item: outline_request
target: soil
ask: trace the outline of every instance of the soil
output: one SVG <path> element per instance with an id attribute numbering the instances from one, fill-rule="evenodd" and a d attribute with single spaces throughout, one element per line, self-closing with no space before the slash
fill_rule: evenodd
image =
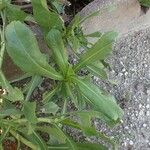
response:
<path id="1" fill-rule="evenodd" d="M 72 5 L 66 8 L 66 12 L 70 14 L 70 15 L 74 15 L 81 11 L 82 9 L 83 8 L 88 4 L 94 0 L 82 0 L 84 1 L 78 0 L 69 0 L 71 4 Z"/>

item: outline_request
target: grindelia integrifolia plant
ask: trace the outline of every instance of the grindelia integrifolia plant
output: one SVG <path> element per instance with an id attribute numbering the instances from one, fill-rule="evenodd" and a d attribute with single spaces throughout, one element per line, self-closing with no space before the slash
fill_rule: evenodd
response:
<path id="1" fill-rule="evenodd" d="M 49 9 L 46 0 L 30 0 L 33 8 L 33 15 L 25 12 L 18 7 L 14 5 L 8 0 L 2 0 L 0 6 L 2 23 L 1 30 L 0 70 L 0 132 L 0 149 L 3 149 L 3 142 L 8 139 L 13 137 L 19 149 L 23 144 L 34 150 L 62 149 L 69 150 L 104 150 L 109 148 L 101 144 L 94 144 L 86 141 L 82 143 L 76 142 L 66 133 L 64 132 L 63 127 L 66 126 L 82 131 L 85 136 L 89 137 L 94 136 L 101 139 L 111 145 L 112 149 L 116 149 L 116 142 L 102 133 L 97 131 L 92 123 L 92 118 L 98 118 L 111 127 L 119 123 L 123 115 L 123 112 L 116 102 L 114 97 L 108 94 L 92 83 L 91 77 L 94 75 L 107 81 L 107 75 L 105 71 L 105 58 L 112 52 L 112 45 L 116 36 L 116 32 L 109 32 L 102 34 L 96 32 L 88 35 L 84 35 L 80 26 L 83 21 L 89 17 L 82 19 L 76 15 L 72 22 L 66 27 L 57 9 Z M 12 60 L 19 68 L 30 76 L 30 81 L 25 90 L 20 89 L 11 84 L 6 78 L 2 69 L 2 65 L 5 53 L 8 53 Z M 52 83 L 53 89 L 44 93 L 42 104 L 37 108 L 36 102 L 31 99 L 31 95 L 34 90 L 42 81 L 43 77 L 49 78 L 53 81 Z M 45 42 L 49 48 L 49 53 L 45 54 L 42 53 L 35 36 L 28 25 L 30 23 L 38 25 L 41 29 Z M 98 39 L 96 43 L 92 44 L 87 41 L 87 37 L 93 37 Z M 67 109 L 70 100 L 76 109 L 72 111 Z M 73 55 L 76 60 L 76 63 L 69 63 L 69 55 Z M 49 136 L 48 140 L 43 139 L 42 132 Z M 80 70 L 87 70 L 88 74 L 81 74 Z M 85 50 L 82 54 L 80 51 L 81 48 Z M 75 115 L 78 119 L 78 121 L 73 119 Z"/>

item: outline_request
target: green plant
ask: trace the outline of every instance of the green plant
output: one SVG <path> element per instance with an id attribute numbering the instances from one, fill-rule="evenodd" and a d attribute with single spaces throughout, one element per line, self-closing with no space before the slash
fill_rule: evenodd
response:
<path id="1" fill-rule="evenodd" d="M 150 0 L 139 0 L 139 1 L 141 5 L 146 7 L 150 7 Z"/>
<path id="2" fill-rule="evenodd" d="M 96 32 L 89 35 L 84 35 L 80 26 L 83 21 L 89 17 L 82 20 L 77 16 L 66 28 L 60 15 L 54 10 L 49 10 L 47 4 L 46 0 L 31 0 L 33 9 L 33 15 L 25 13 L 16 6 L 11 4 L 10 1 L 3 0 L 0 5 L 2 22 L 1 31 L 0 72 L 1 99 L 0 106 L 0 129 L 1 127 L 0 146 L 3 150 L 3 141 L 13 136 L 17 141 L 18 150 L 22 142 L 32 150 L 63 149 L 76 150 L 107 149 L 103 144 L 93 144 L 88 142 L 82 143 L 78 143 L 72 140 L 63 130 L 63 126 L 68 126 L 82 131 L 85 136 L 95 136 L 111 144 L 113 149 L 116 149 L 116 142 L 102 133 L 98 132 L 92 124 L 92 118 L 98 118 L 111 127 L 119 123 L 124 113 L 115 101 L 114 97 L 101 90 L 97 86 L 92 83 L 91 76 L 95 75 L 104 79 L 107 79 L 107 75 L 104 69 L 106 65 L 104 59 L 111 53 L 112 45 L 116 36 L 116 32 L 109 32 L 102 34 Z M 30 75 L 30 83 L 27 85 L 26 90 L 22 90 L 10 84 L 5 77 L 2 70 L 2 66 L 5 50 L 7 50 L 7 52 L 15 64 Z M 37 105 L 35 101 L 31 101 L 31 95 L 34 90 L 42 81 L 42 77 L 46 77 L 53 80 L 53 90 L 46 92 L 43 96 L 43 100 L 41 106 L 37 110 Z M 35 35 L 24 22 L 32 22 L 38 24 L 43 32 L 44 38 L 52 53 L 46 55 L 40 52 Z M 67 105 L 70 100 L 76 108 L 76 111 L 67 111 Z M 70 54 L 74 55 L 77 60 L 76 64 L 71 64 L 68 57 Z M 94 37 L 99 39 L 95 44 L 92 44 L 87 41 L 87 37 Z M 41 132 L 49 135 L 49 141 L 46 142 L 41 136 Z M 90 71 L 87 75 L 81 75 L 79 71 L 83 69 Z M 71 118 L 74 116 L 78 116 L 78 122 Z M 86 52 L 82 53 L 78 49 L 84 48 Z M 94 16 L 97 12 L 89 16 Z M 70 51 L 66 50 L 69 46 Z M 88 109 L 85 108 L 88 104 Z"/>

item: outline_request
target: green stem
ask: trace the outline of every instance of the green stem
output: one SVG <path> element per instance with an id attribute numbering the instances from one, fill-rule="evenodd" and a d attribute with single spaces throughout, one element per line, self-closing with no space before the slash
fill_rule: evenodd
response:
<path id="1" fill-rule="evenodd" d="M 113 140 L 109 137 L 108 137 L 104 134 L 99 132 L 98 135 L 98 136 L 104 140 L 105 141 L 111 144 L 112 145 L 112 149 L 115 150 L 117 150 L 117 145 L 114 140 Z"/>
<path id="2" fill-rule="evenodd" d="M 54 123 L 55 122 L 54 119 L 44 118 L 38 118 L 38 122 L 50 123 Z M 17 119 L 19 120 L 14 120 L 14 123 L 19 123 L 20 124 L 28 122 L 28 120 L 26 119 Z"/>
<path id="3" fill-rule="evenodd" d="M 1 16 L 3 24 L 2 29 L 0 29 L 1 41 L 1 47 L 0 50 L 1 48 L 0 53 L 0 69 L 1 69 L 3 61 L 4 54 L 5 50 L 5 28 L 6 18 L 5 11 L 3 11 L 2 13 L 1 11 Z"/>
<path id="4" fill-rule="evenodd" d="M 3 150 L 3 147 L 1 142 L 0 147 L 0 149 Z"/>
<path id="5" fill-rule="evenodd" d="M 0 143 L 4 142 L 3 141 L 10 129 L 10 125 L 6 130 L 4 134 L 2 135 L 0 139 Z"/>
<path id="6" fill-rule="evenodd" d="M 63 116 L 66 112 L 67 108 L 67 98 L 65 98 L 64 104 L 63 107 L 62 114 Z"/>
<path id="7" fill-rule="evenodd" d="M 38 149 L 36 145 L 35 145 L 29 141 L 27 140 L 19 134 L 12 130 L 10 130 L 10 132 L 15 138 L 23 143 L 29 147 L 34 150 L 37 150 Z"/>

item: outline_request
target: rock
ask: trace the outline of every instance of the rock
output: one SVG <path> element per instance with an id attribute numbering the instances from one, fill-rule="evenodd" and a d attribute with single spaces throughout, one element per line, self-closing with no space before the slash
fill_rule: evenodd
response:
<path id="1" fill-rule="evenodd" d="M 93 32 L 98 31 L 103 32 L 113 30 L 118 31 L 120 34 L 128 31 L 130 22 L 139 18 L 141 14 L 141 8 L 139 3 L 138 0 L 95 0 L 88 5 L 79 13 L 82 18 L 90 14 L 99 10 L 101 10 L 100 11 L 99 15 L 96 16 L 89 19 L 84 22 L 82 26 L 83 26 L 84 32 L 88 34 Z"/>

